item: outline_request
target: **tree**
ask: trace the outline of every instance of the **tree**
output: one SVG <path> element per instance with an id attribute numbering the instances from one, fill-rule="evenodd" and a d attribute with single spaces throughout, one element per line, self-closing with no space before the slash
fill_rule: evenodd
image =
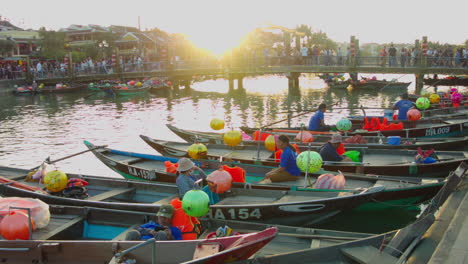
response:
<path id="1" fill-rule="evenodd" d="M 301 38 L 306 38 L 307 40 L 307 46 L 308 44 L 309 46 L 312 35 L 312 30 L 310 26 L 303 24 L 300 25 L 296 27 L 296 29 L 297 32 L 300 32 L 306 34 Z"/>
<path id="2" fill-rule="evenodd" d="M 15 44 L 12 40 L 8 39 L 5 40 L 1 39 L 0 39 L 0 55 L 4 53 L 6 53 L 10 52 L 14 49 L 15 45 Z"/>
<path id="3" fill-rule="evenodd" d="M 48 31 L 43 27 L 39 29 L 39 34 L 42 40 L 40 41 L 41 49 L 39 54 L 44 58 L 58 60 L 62 60 L 66 53 L 65 46 L 65 32 Z"/>

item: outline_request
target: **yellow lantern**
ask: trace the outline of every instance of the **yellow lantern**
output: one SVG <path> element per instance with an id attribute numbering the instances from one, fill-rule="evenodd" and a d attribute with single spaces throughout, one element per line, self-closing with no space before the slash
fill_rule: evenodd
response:
<path id="1" fill-rule="evenodd" d="M 195 143 L 190 146 L 187 151 L 188 155 L 193 159 L 206 159 L 207 154 L 207 150 L 208 151 L 206 146 L 200 143 Z"/>
<path id="2" fill-rule="evenodd" d="M 431 94 L 429 98 L 430 102 L 436 104 L 434 103 L 439 103 L 440 101 L 440 96 L 437 94 Z"/>
<path id="3" fill-rule="evenodd" d="M 242 136 L 240 131 L 238 131 L 233 130 L 231 131 L 225 132 L 223 138 L 225 144 L 233 147 L 239 145 L 242 141 Z"/>
<path id="4" fill-rule="evenodd" d="M 142 85 L 142 83 L 141 82 L 137 82 L 136 85 L 137 87 L 141 87 Z"/>
<path id="5" fill-rule="evenodd" d="M 44 183 L 46 187 L 46 189 L 52 192 L 59 192 L 66 188 L 68 182 L 68 178 L 66 174 L 61 171 L 55 170 L 47 173 L 44 178 Z"/>
<path id="6" fill-rule="evenodd" d="M 276 146 L 276 142 L 275 137 L 274 135 L 269 135 L 265 140 L 265 146 L 267 150 L 271 151 L 275 151 Z"/>
<path id="7" fill-rule="evenodd" d="M 219 119 L 217 118 L 213 118 L 210 123 L 210 127 L 215 130 L 220 130 L 224 128 L 225 124 L 224 120 Z"/>

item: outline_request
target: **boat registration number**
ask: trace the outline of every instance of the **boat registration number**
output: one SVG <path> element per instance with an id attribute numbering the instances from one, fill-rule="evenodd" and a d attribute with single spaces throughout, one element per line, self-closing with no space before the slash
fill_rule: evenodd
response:
<path id="1" fill-rule="evenodd" d="M 211 208 L 209 212 L 208 211 L 208 215 L 210 218 L 221 219 L 230 219 L 234 220 L 239 219 L 243 220 L 250 219 L 258 219 L 262 218 L 260 210 L 258 208 L 250 210 L 251 209 L 243 208 L 235 209 L 233 208 L 229 209 L 225 212 L 224 213 L 222 209 L 215 208 L 217 209 Z"/>
<path id="2" fill-rule="evenodd" d="M 437 135 L 446 134 L 450 132 L 450 127 L 442 127 L 438 128 L 430 128 L 426 129 L 425 137 L 426 136 L 433 136 Z"/>
<path id="3" fill-rule="evenodd" d="M 155 180 L 156 178 L 156 176 L 154 172 L 153 173 L 147 170 L 143 170 L 132 167 L 128 167 L 128 171 L 130 175 L 134 176 L 148 180 Z"/>

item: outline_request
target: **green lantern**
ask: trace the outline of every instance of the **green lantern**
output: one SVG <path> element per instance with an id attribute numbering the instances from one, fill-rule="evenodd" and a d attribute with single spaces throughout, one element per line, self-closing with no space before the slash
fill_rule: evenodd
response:
<path id="1" fill-rule="evenodd" d="M 90 87 L 94 87 L 94 83 L 90 83 L 89 85 Z"/>
<path id="2" fill-rule="evenodd" d="M 348 151 L 344 153 L 343 152 L 343 156 L 347 156 L 348 157 L 354 162 L 360 162 L 360 152 L 355 150 L 350 150 L 352 151 Z"/>
<path id="3" fill-rule="evenodd" d="M 319 153 L 318 153 L 314 151 L 306 151 L 299 154 L 296 160 L 296 163 L 299 168 L 302 172 L 304 172 L 308 171 L 309 173 L 313 173 L 319 171 L 322 166 L 322 159 Z"/>
<path id="4" fill-rule="evenodd" d="M 182 206 L 183 210 L 187 213 L 187 215 L 195 217 L 201 217 L 207 214 L 209 210 L 209 198 L 207 194 L 203 191 L 201 190 L 191 190 L 186 193 L 185 194 L 182 201 Z"/>
<path id="5" fill-rule="evenodd" d="M 349 131 L 351 129 L 352 125 L 351 121 L 348 119 L 344 119 L 346 118 L 339 120 L 336 125 L 336 128 L 341 131 Z"/>
<path id="6" fill-rule="evenodd" d="M 426 97 L 421 97 L 416 100 L 416 107 L 421 110 L 424 110 L 430 107 L 430 100 Z"/>

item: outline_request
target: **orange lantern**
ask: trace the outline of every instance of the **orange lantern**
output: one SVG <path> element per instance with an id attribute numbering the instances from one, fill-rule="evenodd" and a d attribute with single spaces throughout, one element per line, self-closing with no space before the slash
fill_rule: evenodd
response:
<path id="1" fill-rule="evenodd" d="M 313 136 L 310 132 L 306 131 L 302 131 L 298 133 L 295 138 L 298 142 L 306 143 L 313 142 L 314 140 Z"/>
<path id="2" fill-rule="evenodd" d="M 206 146 L 200 143 L 195 143 L 190 146 L 187 151 L 189 156 L 193 159 L 206 159 L 207 154 L 207 150 L 208 151 Z"/>
<path id="3" fill-rule="evenodd" d="M 210 188 L 213 192 L 220 194 L 225 192 L 231 188 L 232 178 L 232 176 L 226 171 L 222 169 L 220 169 L 213 172 L 209 175 L 207 177 L 207 181 L 209 182 Z"/>
<path id="4" fill-rule="evenodd" d="M 271 151 L 275 151 L 276 147 L 276 142 L 275 137 L 274 135 L 270 135 L 266 138 L 265 142 L 265 146 L 267 150 Z"/>
<path id="5" fill-rule="evenodd" d="M 24 213 L 20 211 L 10 211 L 2 220 L 0 223 L 0 235 L 4 238 L 8 240 L 14 240 L 19 239 L 24 240 L 28 240 L 30 236 L 28 220 L 28 216 Z M 33 218 L 31 218 L 31 230 L 34 230 L 35 226 Z"/>
<path id="6" fill-rule="evenodd" d="M 242 135 L 240 131 L 231 130 L 231 131 L 226 132 L 223 137 L 224 141 L 225 144 L 233 147 L 239 145 L 242 141 Z"/>

